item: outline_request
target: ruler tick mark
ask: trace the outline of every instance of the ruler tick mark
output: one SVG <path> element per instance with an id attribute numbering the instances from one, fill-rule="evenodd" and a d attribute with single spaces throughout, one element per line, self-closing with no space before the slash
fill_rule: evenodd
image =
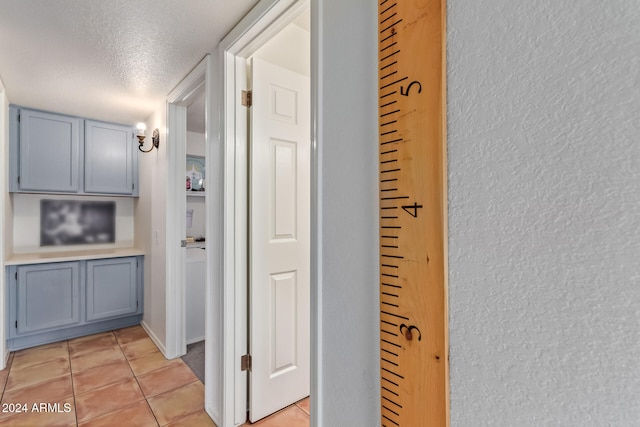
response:
<path id="1" fill-rule="evenodd" d="M 395 111 L 388 112 L 384 114 L 380 115 L 380 117 L 384 117 L 389 115 L 398 113 L 401 111 L 399 110 L 393 110 Z M 394 123 L 398 121 L 397 120 L 395 121 L 394 122 Z"/>
<path id="2" fill-rule="evenodd" d="M 397 382 L 392 381 L 385 377 L 381 377 L 382 380 L 384 380 L 389 383 L 397 387 L 399 387 L 399 384 L 395 383 Z"/>
<path id="3" fill-rule="evenodd" d="M 384 89 L 395 84 L 397 84 L 403 81 L 408 79 L 408 77 L 404 77 L 391 83 L 386 84 L 386 85 L 381 87 L 380 89 Z"/>
<path id="4" fill-rule="evenodd" d="M 394 411 L 383 405 L 382 404 L 383 409 L 385 409 L 390 412 L 396 415 L 397 416 L 401 416 L 396 412 Z"/>
<path id="5" fill-rule="evenodd" d="M 399 19 L 399 20 L 395 22 L 389 26 L 380 31 L 381 34 L 388 30 L 392 28 L 401 22 L 402 22 L 402 19 Z"/>
<path id="6" fill-rule="evenodd" d="M 380 15 L 382 15 L 397 5 L 397 3 L 394 3 L 394 4 L 390 6 L 381 12 L 380 11 Z"/>
<path id="7" fill-rule="evenodd" d="M 408 321 L 409 319 L 409 318 L 399 315 L 391 313 L 385 311 L 381 311 L 382 314 L 386 314 L 391 316 L 400 318 Z"/>
<path id="8" fill-rule="evenodd" d="M 386 41 L 396 35 L 394 34 L 396 33 L 393 33 L 389 35 L 379 41 L 379 45 L 380 45 Z"/>
<path id="9" fill-rule="evenodd" d="M 395 62 L 392 62 L 380 68 L 380 72 L 381 71 L 398 63 L 396 62 L 398 61 L 393 61 Z"/>
<path id="10" fill-rule="evenodd" d="M 382 387 L 383 389 L 392 394 L 396 396 L 400 396 L 397 393 L 383 386 Z"/>
<path id="11" fill-rule="evenodd" d="M 381 62 L 386 60 L 400 53 L 400 51 L 398 50 L 390 54 L 380 60 Z M 384 88 L 383 86 L 382 88 Z"/>
<path id="12" fill-rule="evenodd" d="M 382 396 L 382 398 L 395 405 L 402 409 L 402 406 L 395 402 L 391 400 L 384 396 Z M 383 360 L 387 361 L 384 359 L 383 359 Z M 393 362 L 388 362 L 391 363 Z"/>
<path id="13" fill-rule="evenodd" d="M 387 21 L 391 19 L 396 16 L 397 16 L 397 13 L 394 13 L 390 15 L 386 18 L 379 22 L 379 24 L 383 24 Z"/>
<path id="14" fill-rule="evenodd" d="M 387 372 L 395 376 L 396 376 L 401 379 L 405 379 L 404 378 L 403 376 L 396 373 L 385 368 L 382 368 L 382 370 Z"/>
<path id="15" fill-rule="evenodd" d="M 390 361 L 384 358 L 381 358 L 381 360 L 385 362 L 395 366 L 397 367 L 400 366 L 396 363 Z"/>
<path id="16" fill-rule="evenodd" d="M 380 80 L 382 80 L 392 76 L 398 73 L 396 72 L 398 71 L 394 71 L 386 75 L 381 77 Z"/>
<path id="17" fill-rule="evenodd" d="M 381 350 L 386 353 L 391 355 L 395 357 L 399 357 L 399 355 L 398 354 L 391 351 L 387 349 L 382 348 Z"/>
<path id="18" fill-rule="evenodd" d="M 398 348 L 401 348 L 401 346 L 397 344 L 390 341 L 388 341 L 384 339 L 381 340 L 381 341 L 391 345 Z"/>
<path id="19" fill-rule="evenodd" d="M 398 42 L 395 42 L 391 43 L 385 47 L 381 49 L 380 48 L 380 52 L 382 52 L 396 45 L 397 43 Z"/>
<path id="20" fill-rule="evenodd" d="M 379 145 L 384 145 L 394 143 L 403 141 L 403 139 L 395 139 L 397 140 L 385 141 L 387 142 L 383 142 Z"/>
<path id="21" fill-rule="evenodd" d="M 392 423 L 397 426 L 401 426 L 398 423 L 391 419 L 386 416 L 387 415 L 382 414 L 382 417 L 386 419 Z"/>

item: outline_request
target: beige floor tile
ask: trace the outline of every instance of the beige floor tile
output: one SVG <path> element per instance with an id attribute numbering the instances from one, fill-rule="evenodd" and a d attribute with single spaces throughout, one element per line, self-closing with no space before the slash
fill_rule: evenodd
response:
<path id="1" fill-rule="evenodd" d="M 59 358 L 68 358 L 68 350 L 66 341 L 54 343 L 22 350 L 16 352 L 15 351 L 11 368 L 17 370 L 22 369 L 53 360 Z"/>
<path id="2" fill-rule="evenodd" d="M 71 378 L 68 374 L 48 381 L 10 391 L 5 392 L 2 398 L 2 404 L 17 403 L 28 403 L 30 404 L 43 402 L 48 403 L 54 403 L 73 396 L 73 391 Z"/>
<path id="3" fill-rule="evenodd" d="M 99 339 L 106 336 L 114 336 L 114 332 L 110 331 L 106 331 L 108 332 L 104 332 L 90 335 L 83 336 L 69 340 L 69 345 L 73 345 L 84 342 L 91 341 L 97 339 Z"/>
<path id="4" fill-rule="evenodd" d="M 9 373 L 5 391 L 9 391 L 48 381 L 61 376 L 70 374 L 69 362 L 68 358 L 59 357 L 51 361 L 34 365 L 26 369 L 22 369 L 16 370 L 12 368 Z"/>
<path id="5" fill-rule="evenodd" d="M 154 416 L 146 401 L 139 401 L 139 402 L 121 409 L 87 421 L 79 423 L 79 427 L 110 427 L 115 426 L 138 427 L 153 427 L 158 425 Z"/>
<path id="6" fill-rule="evenodd" d="M 176 359 L 170 360 L 166 359 L 162 353 L 157 351 L 128 361 L 135 375 L 139 376 L 160 368 L 171 366 L 182 363 L 181 359 Z"/>
<path id="7" fill-rule="evenodd" d="M 91 339 L 79 340 L 73 340 L 69 342 L 69 353 L 72 358 L 78 357 L 82 355 L 99 351 L 106 350 L 118 345 L 116 338 L 112 333 L 108 333 L 102 334 L 93 335 Z"/>
<path id="8" fill-rule="evenodd" d="M 275 427 L 309 427 L 310 419 L 306 413 L 295 405 L 292 405 L 270 416 L 252 424 L 244 424 L 244 426 Z"/>
<path id="9" fill-rule="evenodd" d="M 203 410 L 204 406 L 204 386 L 198 381 L 185 386 L 148 399 L 149 404 L 156 418 L 161 426 L 174 422 L 186 416 Z"/>
<path id="10" fill-rule="evenodd" d="M 144 329 L 141 326 L 138 325 L 130 327 L 121 329 L 114 331 L 118 341 L 121 345 L 127 344 L 141 339 L 148 338 L 148 335 Z"/>
<path id="11" fill-rule="evenodd" d="M 187 416 L 169 424 L 165 427 L 216 427 L 216 425 L 204 410 L 191 414 Z"/>
<path id="12" fill-rule="evenodd" d="M 69 339 L 69 345 L 71 345 L 79 343 L 85 341 L 90 341 L 110 335 L 114 335 L 114 331 L 108 331 L 106 332 L 100 332 L 96 334 L 89 335 L 85 335 L 81 337 Z"/>
<path id="13" fill-rule="evenodd" d="M 126 344 L 121 344 L 122 349 L 127 359 L 134 359 L 158 351 L 158 349 L 151 339 L 147 337 L 130 342 Z"/>
<path id="14" fill-rule="evenodd" d="M 121 360 L 125 360 L 125 357 L 119 346 L 113 346 L 111 348 L 81 355 L 71 358 L 71 368 L 73 373 L 79 372 L 96 367 Z"/>
<path id="15" fill-rule="evenodd" d="M 159 369 L 137 377 L 137 380 L 144 394 L 148 398 L 178 388 L 198 380 L 193 372 L 185 363 L 179 363 L 172 366 Z"/>
<path id="16" fill-rule="evenodd" d="M 76 373 L 73 374 L 73 380 L 74 390 L 76 394 L 84 393 L 98 388 L 125 380 L 129 378 L 133 378 L 133 374 L 129 365 L 125 360 L 120 360 L 115 362 L 110 363 Z"/>
<path id="17" fill-rule="evenodd" d="M 86 421 L 102 415 L 110 413 L 145 399 L 135 379 L 131 378 L 124 381 L 97 389 L 91 391 L 86 393 L 76 395 L 75 399 L 78 422 Z"/>
<path id="18" fill-rule="evenodd" d="M 36 408 L 30 407 L 27 412 L 21 413 L 16 413 L 6 418 L 0 419 L 0 427 L 38 427 L 42 426 L 51 427 L 76 427 L 76 416 L 73 404 L 73 398 L 69 397 L 56 405 L 42 407 L 38 405 Z"/>
<path id="19" fill-rule="evenodd" d="M 310 398 L 308 397 L 304 399 L 303 399 L 298 402 L 296 402 L 296 406 L 297 406 L 310 416 Z"/>

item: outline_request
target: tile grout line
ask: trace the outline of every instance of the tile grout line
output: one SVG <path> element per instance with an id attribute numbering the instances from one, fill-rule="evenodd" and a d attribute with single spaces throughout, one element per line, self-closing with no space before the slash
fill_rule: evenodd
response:
<path id="1" fill-rule="evenodd" d="M 155 420 L 157 425 L 160 426 L 160 423 L 156 415 L 150 405 L 147 397 L 144 393 L 136 375 L 131 366 L 129 358 L 126 355 L 120 341 L 116 335 L 116 341 L 124 356 L 127 364 L 132 374 L 134 379 L 138 385 L 143 396 L 146 404 Z"/>
<path id="2" fill-rule="evenodd" d="M 73 405 L 75 420 L 76 427 L 79 425 L 77 408 L 76 403 L 76 397 L 75 386 L 73 376 L 73 371 L 71 363 L 71 358 L 69 340 L 66 340 L 67 355 L 69 366 L 69 372 L 71 384 L 72 392 Z"/>

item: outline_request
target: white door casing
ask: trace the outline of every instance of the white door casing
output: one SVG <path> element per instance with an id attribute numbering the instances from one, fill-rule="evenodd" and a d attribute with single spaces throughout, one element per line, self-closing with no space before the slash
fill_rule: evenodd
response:
<path id="1" fill-rule="evenodd" d="M 310 108 L 310 78 L 254 57 L 252 65 L 253 103 L 251 108 L 250 153 L 250 341 L 249 345 L 252 356 L 249 391 L 250 420 L 254 422 L 309 395 L 310 385 Z"/>

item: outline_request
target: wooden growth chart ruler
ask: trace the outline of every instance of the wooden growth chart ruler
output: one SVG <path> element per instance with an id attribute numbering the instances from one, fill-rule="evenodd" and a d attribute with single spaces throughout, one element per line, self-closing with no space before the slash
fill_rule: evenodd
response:
<path id="1" fill-rule="evenodd" d="M 381 425 L 387 427 L 448 426 L 448 361 L 446 283 L 446 236 L 445 27 L 445 0 L 378 0 L 379 106 L 380 266 Z"/>

